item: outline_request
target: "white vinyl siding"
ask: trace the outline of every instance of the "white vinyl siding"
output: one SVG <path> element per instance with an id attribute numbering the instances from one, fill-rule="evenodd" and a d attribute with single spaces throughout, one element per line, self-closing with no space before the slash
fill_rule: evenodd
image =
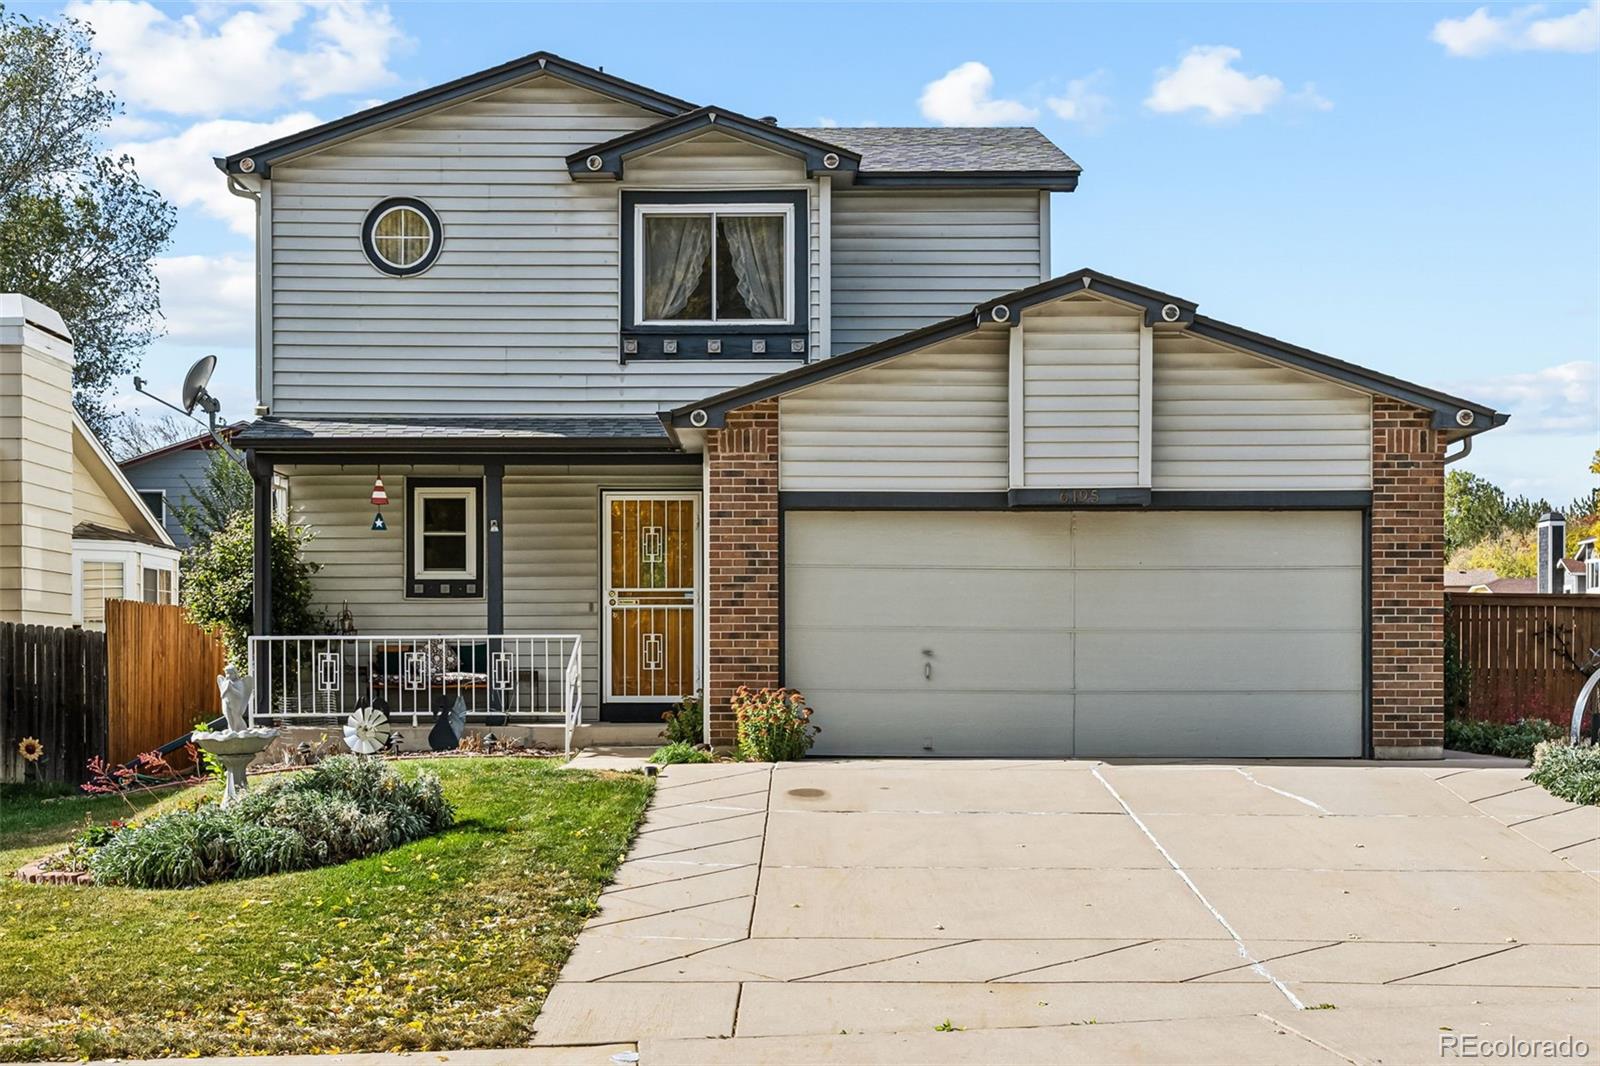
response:
<path id="1" fill-rule="evenodd" d="M 699 490 L 702 472 L 696 467 L 555 467 L 507 467 L 503 482 L 504 620 L 508 634 L 580 634 L 584 642 L 584 697 L 586 718 L 596 718 L 600 667 L 600 494 L 602 490 Z M 377 468 L 352 466 L 334 474 L 306 467 L 290 470 L 294 518 L 314 528 L 316 536 L 305 555 L 324 567 L 313 579 L 314 598 L 320 609 L 336 615 L 347 602 L 360 631 L 364 634 L 486 633 L 486 601 L 404 598 L 404 488 L 406 475 L 476 477 L 482 473 L 477 467 L 383 468 L 392 504 L 382 509 L 390 529 L 382 534 L 369 530 L 374 509 L 367 500 Z"/>
<path id="2" fill-rule="evenodd" d="M 1157 331 L 1154 342 L 1153 485 L 1156 490 L 1365 490 L 1371 487 L 1371 401 L 1369 395 L 1196 338 Z"/>
<path id="3" fill-rule="evenodd" d="M 1359 512 L 1118 513 L 790 512 L 785 523 L 785 678 L 817 707 L 818 754 L 1061 756 L 1359 756 L 1362 742 L 1362 561 Z"/>
<path id="4" fill-rule="evenodd" d="M 992 327 L 786 395 L 780 402 L 780 487 L 785 490 L 896 491 L 1004 491 L 1007 484 L 1007 392 L 1008 330 Z"/>
<path id="5" fill-rule="evenodd" d="M 1023 363 L 1021 430 L 1023 437 L 1023 485 L 1030 487 L 1127 487 L 1139 484 L 1139 359 L 1142 312 L 1092 297 L 1075 297 L 1036 306 L 1022 313 Z"/>
<path id="6" fill-rule="evenodd" d="M 838 355 L 968 310 L 985 299 L 1039 282 L 1041 269 L 1040 198 L 1035 191 L 958 192 L 833 189 L 831 206 L 832 348 Z"/>
<path id="7" fill-rule="evenodd" d="M 275 166 L 271 183 L 272 410 L 279 416 L 647 413 L 705 396 L 785 368 L 787 361 L 661 361 L 619 362 L 619 187 L 614 183 L 572 182 L 563 159 L 570 152 L 658 121 L 658 116 L 544 75 L 507 89 Z M 367 262 L 359 241 L 362 221 L 371 206 L 391 196 L 420 197 L 439 215 L 443 233 L 440 257 L 426 273 L 406 279 L 386 276 Z M 718 187 L 716 169 L 674 173 L 673 188 Z M 812 277 L 812 345 L 820 339 L 818 282 Z M 812 270 L 819 250 L 815 195 L 811 197 Z M 790 174 L 788 158 L 766 153 Z"/>

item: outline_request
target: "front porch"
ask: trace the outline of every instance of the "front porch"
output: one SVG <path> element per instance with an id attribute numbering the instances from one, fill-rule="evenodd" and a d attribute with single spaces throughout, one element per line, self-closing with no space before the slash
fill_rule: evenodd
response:
<path id="1" fill-rule="evenodd" d="M 445 420 L 426 426 L 360 425 L 360 436 L 300 422 L 301 436 L 284 437 L 283 423 L 258 423 L 243 435 L 256 488 L 256 614 L 250 661 L 258 680 L 257 716 L 285 726 L 331 724 L 364 706 L 383 710 L 416 748 L 437 718 L 470 728 L 570 739 L 604 723 L 658 724 L 661 712 L 700 688 L 704 669 L 700 459 L 673 446 L 652 417 L 655 434 L 601 439 L 511 432 L 513 420 Z M 273 511 L 312 531 L 304 556 L 319 567 L 312 579 L 313 607 L 327 619 L 320 632 L 275 632 L 266 533 Z M 503 430 L 496 436 L 473 436 L 464 431 L 488 422 Z"/>

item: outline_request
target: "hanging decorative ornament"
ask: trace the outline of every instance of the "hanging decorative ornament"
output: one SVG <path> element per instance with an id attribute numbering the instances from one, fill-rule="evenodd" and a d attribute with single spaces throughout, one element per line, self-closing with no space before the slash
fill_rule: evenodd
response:
<path id="1" fill-rule="evenodd" d="M 371 531 L 382 532 L 387 531 L 387 526 L 381 511 L 375 513 L 374 518 L 370 527 Z"/>
<path id="2" fill-rule="evenodd" d="M 375 479 L 370 499 L 371 504 L 376 507 L 388 506 L 389 499 L 380 473 Z"/>

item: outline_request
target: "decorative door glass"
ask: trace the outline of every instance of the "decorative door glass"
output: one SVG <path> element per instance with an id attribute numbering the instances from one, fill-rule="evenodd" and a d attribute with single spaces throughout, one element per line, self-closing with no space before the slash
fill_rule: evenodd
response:
<path id="1" fill-rule="evenodd" d="M 697 499 L 686 495 L 607 496 L 606 592 L 608 616 L 606 700 L 616 702 L 672 701 L 695 691 L 696 621 Z"/>

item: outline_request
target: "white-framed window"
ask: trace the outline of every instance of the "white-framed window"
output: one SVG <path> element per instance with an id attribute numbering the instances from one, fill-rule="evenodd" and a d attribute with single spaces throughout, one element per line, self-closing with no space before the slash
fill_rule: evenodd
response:
<path id="1" fill-rule="evenodd" d="M 290 484 L 288 476 L 278 472 L 274 472 L 272 479 L 273 514 L 279 519 L 286 521 L 290 518 Z"/>
<path id="2" fill-rule="evenodd" d="M 159 524 L 165 525 L 166 517 L 166 495 L 165 490 L 159 489 L 155 490 L 139 490 L 137 494 Z"/>
<path id="3" fill-rule="evenodd" d="M 794 321 L 792 265 L 796 238 L 793 205 L 780 203 L 764 204 L 647 203 L 635 205 L 632 286 L 636 323 L 641 326 L 786 325 Z"/>
<path id="4" fill-rule="evenodd" d="M 154 604 L 174 604 L 173 572 L 166 569 L 144 566 L 142 574 L 143 602 Z"/>
<path id="5" fill-rule="evenodd" d="M 475 580 L 477 576 L 478 518 L 478 489 L 474 487 L 417 487 L 412 489 L 410 525 L 412 542 L 413 578 L 424 579 Z"/>
<path id="6" fill-rule="evenodd" d="M 125 564 L 120 561 L 90 559 L 82 562 L 80 582 L 81 610 L 81 621 L 85 627 L 104 628 L 106 615 L 105 606 L 107 600 L 125 598 Z"/>

